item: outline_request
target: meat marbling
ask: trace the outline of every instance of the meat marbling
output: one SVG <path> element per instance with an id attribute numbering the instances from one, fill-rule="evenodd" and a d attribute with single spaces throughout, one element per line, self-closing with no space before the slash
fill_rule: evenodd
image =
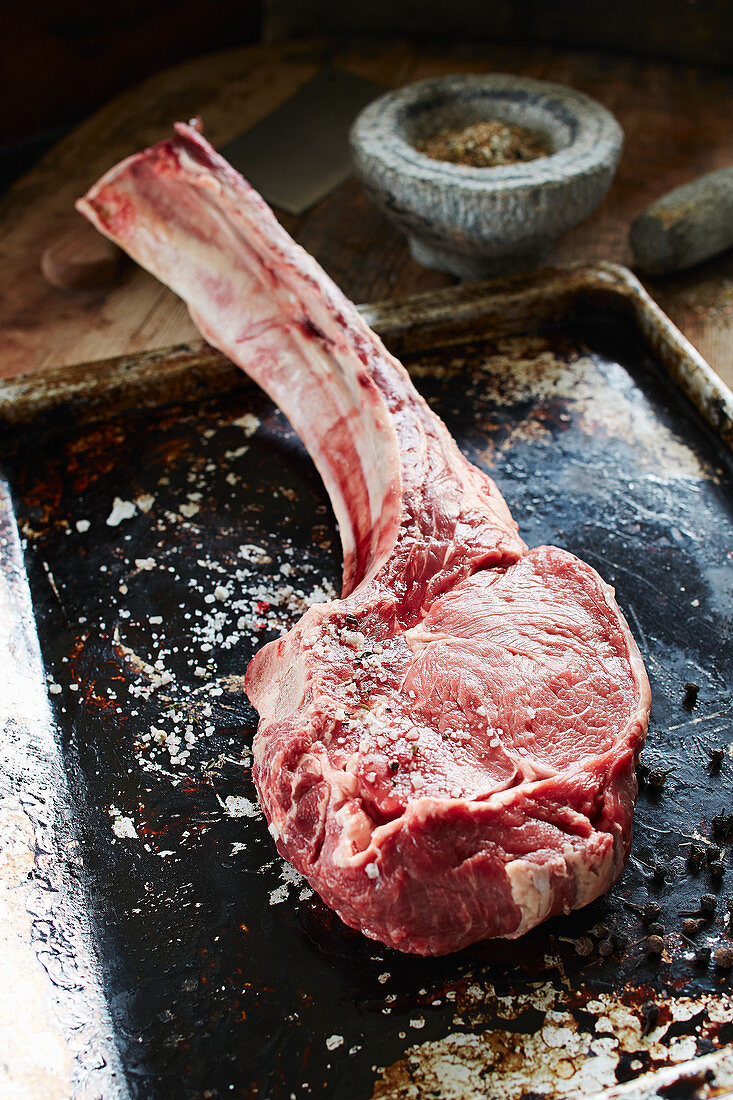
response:
<path id="1" fill-rule="evenodd" d="M 629 852 L 636 785 L 634 766 L 646 732 L 651 694 L 640 654 L 609 587 L 592 568 L 561 548 L 527 549 L 494 482 L 464 459 L 446 428 L 416 392 L 406 373 L 324 272 L 282 229 L 262 199 L 191 126 L 179 124 L 174 137 L 126 160 L 106 174 L 77 206 L 95 225 L 183 298 L 203 335 L 255 379 L 284 411 L 304 441 L 329 491 L 340 529 L 344 556 L 343 598 L 312 607 L 287 635 L 266 645 L 249 664 L 245 685 L 261 717 L 254 744 L 254 779 L 276 846 L 348 925 L 403 951 L 441 955 L 486 937 L 517 937 L 550 916 L 583 906 L 604 892 L 620 875 Z"/>

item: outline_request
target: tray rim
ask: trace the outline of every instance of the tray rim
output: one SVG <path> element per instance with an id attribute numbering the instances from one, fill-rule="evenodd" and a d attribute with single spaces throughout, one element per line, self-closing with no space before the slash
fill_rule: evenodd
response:
<path id="1" fill-rule="evenodd" d="M 614 262 L 578 262 L 495 280 L 463 284 L 399 299 L 357 306 L 365 321 L 385 340 L 399 342 L 417 328 L 435 337 L 444 323 L 454 327 L 479 315 L 485 324 L 486 335 L 511 331 L 532 310 L 538 320 L 550 321 L 559 304 L 566 310 L 582 295 L 592 295 L 627 310 L 638 331 L 672 379 L 725 444 L 733 450 L 733 392 L 667 316 L 630 270 Z M 219 352 L 202 340 L 194 342 L 19 375 L 0 381 L 0 422 L 10 426 L 29 422 L 35 415 L 62 403 L 80 401 L 101 406 L 112 391 L 129 392 L 136 387 L 150 389 L 151 404 L 158 404 L 156 390 L 164 391 L 169 402 L 178 393 L 187 394 L 217 373 L 217 387 L 241 383 L 244 373 Z"/>
<path id="2" fill-rule="evenodd" d="M 531 311 L 536 322 L 557 319 L 558 304 L 568 311 L 580 296 L 590 294 L 626 310 L 641 336 L 681 391 L 688 397 L 723 443 L 733 449 L 733 393 L 665 314 L 632 273 L 618 264 L 581 262 L 498 280 L 460 285 L 396 300 L 358 306 L 365 321 L 389 343 L 398 343 L 418 330 L 437 344 L 442 325 L 451 327 L 454 342 L 456 325 L 481 318 L 487 336 L 528 331 L 527 314 Z M 246 383 L 246 374 L 203 341 L 20 375 L 0 381 L 0 428 L 27 425 L 39 414 L 70 403 L 87 406 L 91 419 L 103 418 L 111 393 L 128 394 L 128 405 L 144 394 L 144 403 L 153 407 L 184 397 L 189 399 L 199 390 L 209 392 L 214 379 L 218 391 Z M 0 654 L 3 660 L 17 661 L 21 658 L 10 642 L 11 628 L 22 632 L 26 654 L 38 647 L 30 597 L 24 594 L 25 576 L 19 542 L 5 535 L 0 541 Z M 596 1100 L 656 1096 L 658 1087 L 704 1078 L 706 1070 L 723 1071 L 732 1087 L 717 1096 L 733 1097 L 733 1044 L 714 1053 L 662 1068 L 596 1094 Z M 76 1070 L 79 1053 L 69 1020 L 59 1008 L 60 998 L 51 975 L 44 969 L 35 975 L 39 993 L 58 1013 L 59 1033 Z M 90 977 L 89 993 L 103 1015 L 107 1007 L 98 979 L 99 967 L 92 939 L 87 933 L 77 940 L 77 969 Z M 98 1082 L 105 1097 L 126 1095 L 124 1074 L 120 1070 L 107 1020 L 102 1026 L 112 1046 L 107 1052 L 109 1061 Z M 36 836 L 30 852 L 39 871 L 41 858 L 63 870 L 63 851 L 50 851 L 48 831 L 40 845 L 39 824 L 33 821 Z M 0 492 L 0 534 L 15 531 L 15 519 L 8 495 Z M 57 810 L 71 819 L 71 800 L 64 783 Z M 0 811 L 7 808 L 19 792 L 0 787 Z M 46 700 L 44 678 L 36 677 L 35 687 Z M 31 883 L 26 889 L 26 907 L 32 915 Z M 53 725 L 48 726 L 48 750 L 53 749 Z M 0 864 L 0 886 L 4 885 L 5 870 Z M 0 749 L 6 731 L 0 728 Z M 27 935 L 19 926 L 16 934 Z"/>

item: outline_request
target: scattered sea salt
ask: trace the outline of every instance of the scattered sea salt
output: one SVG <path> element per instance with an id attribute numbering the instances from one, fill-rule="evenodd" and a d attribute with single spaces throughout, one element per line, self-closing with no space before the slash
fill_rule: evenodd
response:
<path id="1" fill-rule="evenodd" d="M 260 420 L 254 414 L 248 413 L 232 421 L 233 425 L 241 427 L 248 438 L 256 432 L 260 425 Z"/>
<path id="2" fill-rule="evenodd" d="M 125 501 L 118 497 L 114 497 L 112 510 L 105 523 L 110 526 L 117 526 L 122 522 L 133 517 L 137 509 L 135 503 L 131 501 Z"/>
<path id="3" fill-rule="evenodd" d="M 89 520 L 85 519 L 77 520 L 75 525 L 78 532 L 83 533 L 89 530 L 91 525 Z"/>
<path id="4" fill-rule="evenodd" d="M 288 896 L 288 884 L 284 882 L 284 884 L 276 888 L 269 893 L 269 904 L 272 905 L 280 904 L 286 901 Z"/>
<path id="5" fill-rule="evenodd" d="M 227 814 L 231 817 L 241 817 L 256 818 L 260 816 L 261 812 L 258 806 L 252 801 L 243 796 L 228 796 L 224 801 L 224 807 Z"/>
<path id="6" fill-rule="evenodd" d="M 131 818 L 122 815 L 118 809 L 112 804 L 109 808 L 109 813 L 112 818 L 112 829 L 116 836 L 121 839 L 137 839 L 138 835 L 137 831 Z"/>

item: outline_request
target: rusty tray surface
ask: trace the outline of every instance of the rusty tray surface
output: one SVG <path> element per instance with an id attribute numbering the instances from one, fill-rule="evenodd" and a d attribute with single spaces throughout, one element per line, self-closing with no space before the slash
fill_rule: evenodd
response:
<path id="1" fill-rule="evenodd" d="M 733 999 L 724 950 L 731 945 L 733 826 L 731 707 L 733 680 L 732 397 L 624 268 L 598 264 L 552 271 L 364 309 L 471 460 L 494 476 L 530 546 L 552 541 L 580 555 L 615 586 L 650 672 L 653 706 L 630 865 L 610 894 L 577 913 L 550 921 L 515 943 L 486 942 L 442 959 L 401 956 L 347 929 L 273 849 L 251 782 L 249 748 L 257 720 L 242 685 L 251 654 L 294 623 L 308 604 L 338 594 L 341 562 L 337 530 L 318 474 L 283 416 L 245 376 L 204 345 L 14 380 L 0 388 L 1 717 L 0 835 L 16 856 L 0 864 L 0 886 L 15 890 L 10 922 L 26 955 L 29 985 L 50 983 L 53 1020 L 35 1024 L 59 1045 L 43 1096 L 442 1098 L 725 1095 L 733 1085 Z M 683 939 L 681 911 L 697 912 L 703 894 L 714 895 L 714 911 Z"/>

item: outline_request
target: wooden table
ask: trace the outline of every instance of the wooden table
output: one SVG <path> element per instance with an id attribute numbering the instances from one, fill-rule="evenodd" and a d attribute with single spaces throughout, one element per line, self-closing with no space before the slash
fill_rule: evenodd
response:
<path id="1" fill-rule="evenodd" d="M 631 264 L 627 231 L 632 217 L 658 195 L 702 173 L 733 163 L 733 75 L 643 59 L 589 53 L 460 46 L 419 49 L 403 42 L 362 43 L 350 47 L 321 42 L 262 44 L 203 57 L 162 73 L 122 95 L 73 132 L 14 187 L 0 210 L 3 296 L 0 305 L 0 377 L 179 344 L 196 337 L 182 303 L 143 271 L 131 268 L 122 282 L 105 295 L 63 294 L 50 288 L 41 278 L 38 260 L 45 246 L 75 225 L 74 200 L 107 168 L 122 157 L 168 134 L 173 120 L 199 115 L 213 144 L 226 143 L 287 99 L 324 64 L 336 65 L 388 85 L 459 71 L 508 71 L 565 83 L 595 96 L 614 112 L 627 134 L 619 171 L 607 199 L 591 218 L 562 237 L 549 257 L 550 262 L 605 259 Z M 379 300 L 450 285 L 452 277 L 423 269 L 409 257 L 405 240 L 371 205 L 356 181 L 352 178 L 302 217 L 281 216 L 283 223 L 355 301 Z M 685 273 L 646 281 L 647 288 L 728 385 L 733 386 L 733 251 Z"/>

